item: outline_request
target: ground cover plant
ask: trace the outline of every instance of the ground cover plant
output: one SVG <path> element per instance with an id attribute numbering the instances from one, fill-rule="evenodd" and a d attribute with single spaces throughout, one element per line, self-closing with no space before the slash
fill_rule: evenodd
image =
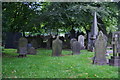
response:
<path id="1" fill-rule="evenodd" d="M 94 53 L 86 50 L 82 50 L 80 55 L 71 55 L 71 51 L 69 50 L 64 50 L 62 51 L 62 55 L 59 57 L 53 57 L 51 56 L 52 52 L 52 50 L 42 49 L 37 49 L 37 54 L 35 55 L 27 55 L 27 57 L 23 58 L 18 58 L 16 57 L 18 54 L 16 49 L 4 49 L 3 53 L 2 64 L 2 70 L 3 78 L 118 78 L 118 67 L 106 65 L 100 66 L 102 65 L 93 65 L 92 62 L 92 58 L 94 55 Z"/>

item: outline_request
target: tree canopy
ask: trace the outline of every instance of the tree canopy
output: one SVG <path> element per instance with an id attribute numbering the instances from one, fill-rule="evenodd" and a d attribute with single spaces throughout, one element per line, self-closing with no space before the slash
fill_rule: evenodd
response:
<path id="1" fill-rule="evenodd" d="M 120 18 L 119 14 L 120 10 L 119 7 L 119 3 L 115 2 L 114 3 L 102 2 L 13 2 L 15 3 L 11 2 L 7 3 L 8 2 L 4 2 L 2 7 L 3 9 L 2 14 L 3 12 L 3 31 L 8 32 L 33 32 L 46 33 L 50 32 L 50 33 L 55 31 L 62 32 L 69 32 L 72 28 L 76 29 L 80 31 L 83 31 L 87 33 L 90 29 L 92 25 L 93 19 L 93 14 L 96 10 L 97 14 L 98 24 L 99 30 L 101 30 L 106 34 L 110 32 L 110 31 L 114 32 L 112 31 L 118 30 L 119 26 L 118 28 L 119 23 L 118 21 Z"/>

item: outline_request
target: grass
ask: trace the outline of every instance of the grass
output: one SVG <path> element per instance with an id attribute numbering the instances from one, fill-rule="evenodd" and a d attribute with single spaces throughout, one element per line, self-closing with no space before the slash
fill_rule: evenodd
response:
<path id="1" fill-rule="evenodd" d="M 68 55 L 71 54 L 71 51 L 65 50 L 62 51 L 62 54 L 66 56 L 54 57 L 51 56 L 52 50 L 40 49 L 37 50 L 37 54 L 35 55 L 27 55 L 27 57 L 23 58 L 19 58 L 15 57 L 19 54 L 17 54 L 15 49 L 5 49 L 3 52 L 3 57 L 2 70 L 3 78 L 118 78 L 118 67 L 116 67 L 105 65 L 102 66 L 98 65 L 93 65 L 92 62 L 91 58 L 94 56 L 94 53 L 86 51 L 87 50 L 82 50 L 80 55 Z"/>

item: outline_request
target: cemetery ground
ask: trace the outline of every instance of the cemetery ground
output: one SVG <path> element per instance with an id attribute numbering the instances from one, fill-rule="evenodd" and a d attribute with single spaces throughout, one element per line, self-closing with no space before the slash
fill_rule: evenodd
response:
<path id="1" fill-rule="evenodd" d="M 92 58 L 94 55 L 94 53 L 86 50 L 81 50 L 81 54 L 79 55 L 71 55 L 71 51 L 69 50 L 63 50 L 62 52 L 62 56 L 58 57 L 53 57 L 51 56 L 52 52 L 52 50 L 42 49 L 37 49 L 37 54 L 35 55 L 27 55 L 27 57 L 21 58 L 17 58 L 18 54 L 16 49 L 6 49 L 3 51 L 3 55 L 2 70 L 3 78 L 118 78 L 118 67 L 106 65 L 93 65 L 92 62 Z"/>

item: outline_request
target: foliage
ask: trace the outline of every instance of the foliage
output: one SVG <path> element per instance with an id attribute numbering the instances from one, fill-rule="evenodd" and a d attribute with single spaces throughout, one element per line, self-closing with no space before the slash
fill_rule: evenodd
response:
<path id="1" fill-rule="evenodd" d="M 34 24 L 31 25 L 32 21 L 31 23 L 32 18 L 36 15 L 35 8 L 37 7 L 32 7 L 32 9 L 29 7 L 35 5 L 32 3 L 19 2 L 15 2 L 11 3 L 13 2 L 9 2 L 7 3 L 2 3 L 2 5 L 3 13 L 2 11 L 3 16 L 2 14 L 3 18 L 3 22 L 2 20 L 3 24 L 3 31 L 8 32 L 20 32 L 27 31 L 25 32 L 29 31 L 34 30 L 33 26 Z"/>
<path id="2" fill-rule="evenodd" d="M 92 25 L 93 18 L 93 14 L 96 10 L 98 18 L 98 23 L 99 29 L 103 31 L 105 33 L 111 31 L 115 31 L 117 28 L 113 26 L 117 26 L 118 22 L 118 15 L 119 11 L 117 3 L 101 2 L 91 2 L 93 3 L 87 2 L 63 2 L 23 2 L 19 3 L 15 2 L 17 3 L 3 3 L 3 31 L 20 32 L 31 32 L 48 33 L 59 31 L 57 32 L 65 31 L 63 32 L 68 32 L 73 28 L 80 30 L 84 29 L 86 33 L 89 31 Z"/>
<path id="3" fill-rule="evenodd" d="M 91 52 L 89 52 L 85 50 L 81 51 L 81 54 L 79 55 L 70 55 L 71 53 L 71 51 L 69 51 L 63 50 L 62 53 L 64 56 L 58 57 L 53 57 L 51 56 L 52 50 L 40 49 L 37 50 L 37 55 L 27 55 L 27 57 L 25 58 L 19 58 L 15 57 L 19 54 L 17 54 L 15 49 L 5 49 L 3 52 L 3 66 L 2 70 L 3 78 L 118 78 L 118 67 L 116 67 L 105 65 L 99 66 L 101 65 L 94 65 L 90 63 L 92 63 L 92 59 L 91 58 L 95 55 Z"/>

